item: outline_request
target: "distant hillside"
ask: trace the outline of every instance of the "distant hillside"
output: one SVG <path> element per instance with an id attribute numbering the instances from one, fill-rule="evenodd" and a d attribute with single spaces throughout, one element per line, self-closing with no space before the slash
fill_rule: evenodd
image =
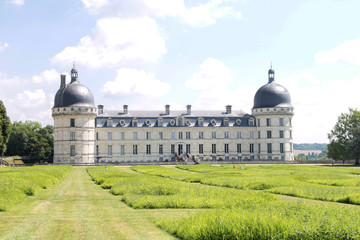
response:
<path id="1" fill-rule="evenodd" d="M 327 150 L 327 144 L 321 143 L 304 143 L 300 144 L 294 144 L 293 146 L 294 150 L 319 150 L 324 151 L 322 150 Z"/>

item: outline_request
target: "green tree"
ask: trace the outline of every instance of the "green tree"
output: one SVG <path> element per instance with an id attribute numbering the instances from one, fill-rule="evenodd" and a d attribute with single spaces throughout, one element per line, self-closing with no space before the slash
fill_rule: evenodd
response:
<path id="1" fill-rule="evenodd" d="M 52 135 L 53 131 L 53 127 L 49 125 L 43 128 L 40 123 L 36 122 L 26 121 L 25 123 L 19 122 L 14 122 L 12 128 L 11 135 L 8 144 L 8 148 L 7 155 L 13 155 L 28 156 L 39 159 L 51 160 L 53 156 L 53 137 Z"/>
<path id="2" fill-rule="evenodd" d="M 333 129 L 328 135 L 330 142 L 328 146 L 328 156 L 334 159 L 346 160 L 347 159 L 356 159 L 355 165 L 359 165 L 360 151 L 360 111 L 353 109 L 349 109 L 349 113 L 342 113 L 338 118 L 338 120 Z"/>
<path id="3" fill-rule="evenodd" d="M 11 128 L 11 123 L 9 118 L 7 115 L 5 106 L 4 106 L 2 101 L 0 99 L 0 156 L 2 156 L 5 154 L 6 150 L 7 143 L 9 139 Z"/>

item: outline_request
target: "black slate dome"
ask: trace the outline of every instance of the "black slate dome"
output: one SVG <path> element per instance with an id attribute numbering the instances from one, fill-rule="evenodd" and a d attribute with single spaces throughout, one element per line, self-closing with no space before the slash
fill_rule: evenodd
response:
<path id="1" fill-rule="evenodd" d="M 74 67 L 71 72 L 71 83 L 65 85 L 65 75 L 61 75 L 61 85 L 55 96 L 54 103 L 54 107 L 70 107 L 74 106 L 89 107 L 95 107 L 93 94 L 91 92 L 87 87 L 79 83 L 77 79 L 77 72 Z"/>
<path id="2" fill-rule="evenodd" d="M 263 86 L 259 88 L 255 95 L 254 100 L 254 104 L 253 108 L 260 108 L 281 107 L 292 107 L 291 102 L 291 98 L 289 93 L 288 90 L 281 85 L 275 82 L 274 81 L 274 70 L 270 69 L 268 73 L 269 75 L 269 82 Z"/>

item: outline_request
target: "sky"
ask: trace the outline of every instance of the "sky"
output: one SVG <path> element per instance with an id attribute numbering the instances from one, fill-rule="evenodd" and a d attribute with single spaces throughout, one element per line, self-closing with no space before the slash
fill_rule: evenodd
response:
<path id="1" fill-rule="evenodd" d="M 354 0 L 132 0 L 0 0 L 0 95 L 11 121 L 38 121 L 44 125 L 53 123 L 50 111 L 54 103 L 54 96 L 60 85 L 60 74 L 67 73 L 67 83 L 74 62 L 79 75 L 79 81 L 90 89 L 94 96 L 96 105 L 102 104 L 106 110 L 122 109 L 122 105 L 129 104 L 129 110 L 162 110 L 167 103 L 172 110 L 186 110 L 186 105 L 191 104 L 193 109 L 212 109 L 221 110 L 230 104 L 234 110 L 242 110 L 251 114 L 255 92 L 268 81 L 267 72 L 271 65 L 275 72 L 275 80 L 289 91 L 294 108 L 293 127 L 294 143 L 328 143 L 327 135 L 335 125 L 338 116 L 352 108 L 360 109 L 360 13 L 360 1 Z"/>

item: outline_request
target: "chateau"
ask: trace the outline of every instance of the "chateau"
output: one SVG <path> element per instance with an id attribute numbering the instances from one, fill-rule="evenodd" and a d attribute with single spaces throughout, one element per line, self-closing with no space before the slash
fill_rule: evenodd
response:
<path id="1" fill-rule="evenodd" d="M 224 110 L 192 110 L 191 105 L 187 105 L 183 111 L 171 110 L 170 105 L 165 105 L 164 111 L 152 111 L 148 110 L 138 111 L 131 110 L 128 105 L 123 105 L 123 109 L 105 111 L 103 105 L 95 106 L 93 94 L 87 87 L 79 83 L 77 71 L 74 66 L 71 72 L 71 82 L 66 85 L 66 75 L 61 75 L 60 87 L 56 94 L 52 111 L 52 116 L 54 120 L 54 164 L 80 164 L 142 162 L 169 162 L 191 160 L 196 162 L 209 161 L 269 161 L 274 160 L 293 161 L 292 126 L 293 109 L 289 92 L 282 86 L 275 82 L 274 69 L 269 69 L 268 74 L 268 83 L 258 89 L 254 98 L 254 104 L 250 115 L 242 111 L 233 110 L 231 105 L 225 106 Z"/>

